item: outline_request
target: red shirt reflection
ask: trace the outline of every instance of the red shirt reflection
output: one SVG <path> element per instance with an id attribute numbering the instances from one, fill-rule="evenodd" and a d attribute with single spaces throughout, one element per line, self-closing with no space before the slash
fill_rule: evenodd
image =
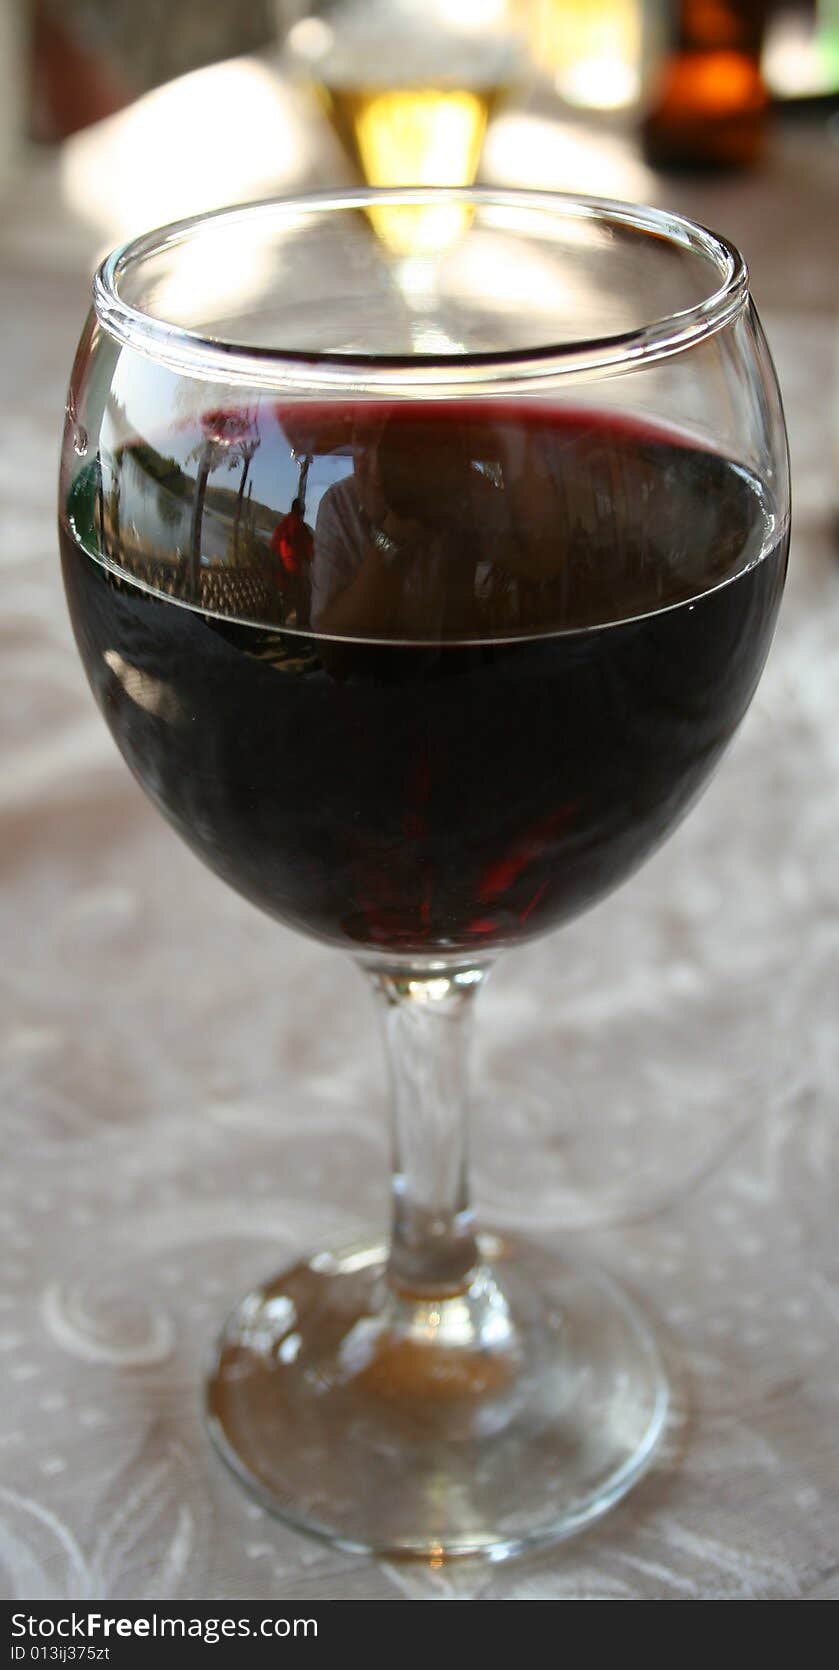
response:
<path id="1" fill-rule="evenodd" d="M 312 560 L 314 547 L 312 531 L 305 522 L 300 501 L 295 498 L 289 511 L 275 527 L 270 543 L 272 552 L 278 557 L 281 569 L 280 583 L 284 588 L 286 583 L 297 579 L 306 572 Z"/>

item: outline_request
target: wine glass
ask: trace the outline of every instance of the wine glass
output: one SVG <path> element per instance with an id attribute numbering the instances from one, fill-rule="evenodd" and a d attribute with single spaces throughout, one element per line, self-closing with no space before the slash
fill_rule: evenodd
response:
<path id="1" fill-rule="evenodd" d="M 212 869 L 268 913 L 353 955 L 377 999 L 391 1075 L 394 1161 L 391 1239 L 316 1251 L 245 1297 L 225 1324 L 208 1377 L 207 1414 L 213 1441 L 239 1478 L 273 1512 L 346 1548 L 429 1557 L 509 1553 L 571 1534 L 621 1498 L 650 1462 L 666 1416 L 667 1385 L 654 1335 L 638 1307 L 603 1271 L 475 1227 L 467 1184 L 467 1048 L 475 1001 L 500 951 L 569 920 L 633 871 L 678 822 L 712 772 L 751 700 L 768 651 L 785 578 L 789 516 L 788 460 L 779 391 L 739 253 L 721 238 L 671 213 L 520 191 L 361 190 L 224 210 L 147 234 L 104 261 L 72 373 L 61 471 L 60 542 L 70 615 L 90 685 L 126 762 L 169 821 Z M 399 257 L 376 235 L 370 210 L 418 214 L 443 202 L 465 211 L 456 234 L 430 254 L 422 289 L 402 284 Z"/>
<path id="2" fill-rule="evenodd" d="M 306 88 L 329 119 L 349 160 L 366 186 L 471 186 L 478 171 L 487 126 L 511 89 L 528 75 L 525 20 L 513 6 L 498 0 L 470 0 L 465 6 L 442 0 L 339 0 L 322 15 L 303 17 L 291 28 L 284 47 L 289 74 Z M 448 201 L 429 205 L 423 213 L 403 217 L 397 208 L 371 204 L 371 219 L 392 253 L 412 257 L 432 248 L 464 222 L 464 206 Z"/>

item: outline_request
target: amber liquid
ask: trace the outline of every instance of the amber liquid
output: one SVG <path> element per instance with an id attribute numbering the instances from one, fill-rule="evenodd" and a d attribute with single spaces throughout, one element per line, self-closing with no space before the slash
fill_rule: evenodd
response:
<path id="1" fill-rule="evenodd" d="M 671 50 L 662 69 L 654 102 L 643 124 L 645 154 L 653 164 L 665 167 L 746 167 L 760 159 L 765 143 L 768 99 L 759 64 L 766 6 L 759 0 L 681 0 Z"/>
<path id="2" fill-rule="evenodd" d="M 468 185 L 474 180 L 490 113 L 502 89 L 496 86 L 405 85 L 385 88 L 356 85 L 330 87 L 323 84 L 319 90 L 337 131 L 368 184 L 378 186 L 413 184 Z"/>
<path id="3" fill-rule="evenodd" d="M 292 45 L 299 73 L 310 83 L 361 178 L 370 187 L 427 186 L 469 186 L 475 181 L 487 126 L 493 111 L 513 81 L 519 59 L 516 42 L 503 31 L 460 31 L 454 18 L 451 30 L 417 8 L 415 27 L 389 8 L 371 6 L 369 12 L 336 15 L 334 28 L 326 34 L 322 50 L 304 34 L 300 51 Z M 470 215 L 467 206 L 450 204 L 421 209 L 381 206 L 369 210 L 371 222 L 390 250 L 407 255 L 438 249 L 462 231 Z"/>
<path id="4" fill-rule="evenodd" d="M 490 115 L 504 89 L 496 85 L 408 85 L 381 87 L 319 84 L 318 91 L 338 134 L 367 185 L 381 187 L 402 185 L 467 186 L 474 182 Z M 396 253 L 408 255 L 438 248 L 462 231 L 469 215 L 467 206 L 444 204 L 428 208 L 376 206 L 368 211 L 372 224 L 386 246 Z"/>

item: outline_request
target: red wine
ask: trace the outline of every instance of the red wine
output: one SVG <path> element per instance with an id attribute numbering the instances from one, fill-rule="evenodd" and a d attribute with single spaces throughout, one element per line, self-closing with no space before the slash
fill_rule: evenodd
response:
<path id="1" fill-rule="evenodd" d="M 243 523 L 221 466 L 216 490 L 187 438 L 133 441 L 72 487 L 61 525 L 62 561 L 73 626 L 92 688 L 121 751 L 145 789 L 198 855 L 245 896 L 281 920 L 332 942 L 395 953 L 474 956 L 552 927 L 594 902 L 636 868 L 679 820 L 711 772 L 750 702 L 769 647 L 785 575 L 788 535 L 777 525 L 768 491 L 746 468 L 677 434 L 631 421 L 535 403 L 271 410 L 258 424 L 264 462 Z M 161 555 L 160 515 L 152 538 L 137 511 L 138 481 L 151 504 L 170 494 L 166 525 L 187 524 L 193 541 L 185 556 Z M 287 515 L 294 499 L 293 529 L 305 525 L 293 604 L 272 550 L 271 523 Z M 227 529 L 227 553 L 212 561 L 201 546 L 211 511 Z M 311 508 L 294 493 L 305 452 Z M 117 500 L 132 475 L 131 524 Z"/>

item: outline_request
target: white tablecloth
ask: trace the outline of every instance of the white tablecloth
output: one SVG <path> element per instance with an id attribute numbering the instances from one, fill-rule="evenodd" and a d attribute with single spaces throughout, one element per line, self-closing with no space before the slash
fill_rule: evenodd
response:
<path id="1" fill-rule="evenodd" d="M 387 1206 L 385 1089 L 370 1000 L 351 962 L 271 924 L 201 869 L 144 799 L 114 749 L 83 682 L 63 606 L 54 544 L 54 481 L 64 389 L 100 228 L 71 220 L 58 195 L 59 162 L 29 162 L 6 201 L 0 267 L 3 411 L 0 445 L 2 528 L 0 855 L 2 862 L 2 1173 L 0 1177 L 0 1593 L 28 1598 L 759 1597 L 839 1597 L 839 1275 L 837 1122 L 839 957 L 839 554 L 833 540 L 835 236 L 828 221 L 828 142 L 816 129 L 788 134 L 764 176 L 700 186 L 658 181 L 655 194 L 743 238 L 788 405 L 796 488 L 791 580 L 775 647 L 752 711 L 705 800 L 647 871 L 570 930 L 503 960 L 482 1001 L 476 1055 L 475 1185 L 486 1218 L 589 1250 L 621 1273 L 660 1323 L 677 1387 L 677 1414 L 655 1468 L 624 1505 L 575 1543 L 502 1566 L 390 1567 L 332 1551 L 271 1521 L 238 1490 L 209 1451 L 198 1412 L 201 1365 L 216 1324 L 246 1286 L 303 1250 L 383 1221 Z"/>

